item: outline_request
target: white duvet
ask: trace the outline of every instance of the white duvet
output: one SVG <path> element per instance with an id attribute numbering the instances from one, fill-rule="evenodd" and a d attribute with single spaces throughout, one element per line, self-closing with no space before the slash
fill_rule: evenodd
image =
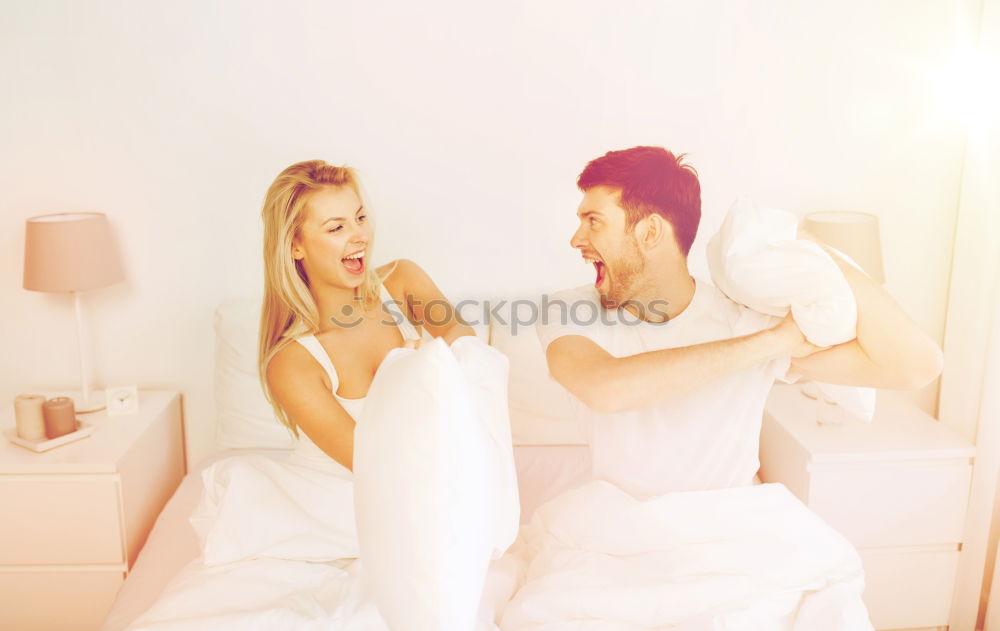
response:
<path id="1" fill-rule="evenodd" d="M 213 463 L 202 472 L 203 487 L 201 502 L 191 517 L 202 546 L 202 552 L 173 578 L 151 608 L 134 620 L 129 631 L 389 631 L 376 605 L 358 556 L 350 481 L 335 468 L 293 458 L 278 463 L 262 455 L 236 455 Z M 487 614 L 475 631 L 494 631 L 493 615 Z"/>
<path id="2" fill-rule="evenodd" d="M 847 541 L 818 518 L 782 485 L 770 484 L 721 490 L 673 493 L 639 502 L 606 481 L 595 481 L 559 496 L 539 509 L 508 554 L 517 560 L 519 589 L 502 611 L 501 630 L 629 631 L 669 629 L 677 631 L 867 631 L 872 629 L 861 595 L 865 581 L 859 555 Z"/>
<path id="3" fill-rule="evenodd" d="M 781 485 L 770 484 L 724 490 L 675 493 L 639 502 L 607 482 L 595 481 L 561 495 L 539 508 L 506 555 L 492 564 L 475 631 L 494 630 L 635 631 L 653 629 L 684 631 L 869 631 L 871 627 L 861 595 L 865 581 L 858 554 L 847 541 L 818 518 Z M 246 557 L 206 567 L 202 556 L 185 567 L 150 609 L 136 620 L 129 629 L 151 631 L 387 630 L 361 577 L 361 562 L 352 558 L 329 560 L 330 551 L 339 545 L 335 527 L 326 542 L 327 517 L 288 507 L 305 498 L 317 499 L 316 477 L 285 467 L 257 466 L 261 461 L 240 456 L 223 460 L 206 470 L 205 479 L 217 483 L 208 492 L 218 493 L 223 477 L 232 490 L 261 484 L 261 475 L 279 478 L 257 499 L 274 502 L 276 489 L 286 488 L 290 494 L 279 502 L 281 513 L 269 515 L 270 534 L 259 543 L 273 551 L 277 533 L 284 532 L 300 559 L 279 559 L 248 552 Z M 215 534 L 237 527 L 236 497 L 230 497 L 227 511 L 219 511 Z M 245 503 L 243 519 L 254 520 L 269 508 Z M 302 545 L 312 539 L 317 560 L 309 561 Z M 251 544 L 247 531 L 243 533 L 242 546 Z"/>
<path id="4" fill-rule="evenodd" d="M 151 608 L 137 618 L 127 629 L 155 631 L 269 631 L 283 628 L 292 631 L 386 629 L 361 580 L 353 513 L 352 483 L 332 467 L 326 467 L 293 458 L 279 462 L 261 455 L 249 454 L 220 459 L 202 471 L 203 493 L 191 519 L 203 551 L 175 576 Z"/>
<path id="5" fill-rule="evenodd" d="M 452 420 L 451 438 L 466 436 L 442 452 L 432 448 L 444 429 L 414 434 L 396 426 L 403 443 L 390 450 L 385 441 L 369 443 L 370 457 L 388 459 L 353 475 L 332 460 L 297 451 L 281 462 L 256 453 L 220 459 L 202 471 L 202 496 L 190 519 L 201 543 L 201 554 L 176 575 L 151 608 L 132 622 L 131 631 L 389 631 L 385 619 L 396 621 L 396 631 L 418 628 L 436 631 L 602 630 L 674 629 L 688 631 L 870 631 L 862 599 L 863 575 L 857 551 L 780 485 L 679 493 L 638 501 L 608 482 L 594 481 L 558 496 L 539 508 L 508 551 L 518 518 L 505 409 L 506 362 L 480 355 L 471 341 L 453 357 L 443 344 L 409 352 L 375 377 L 373 396 L 401 396 L 365 411 L 362 419 L 394 436 L 392 423 L 433 423 L 447 418 L 424 395 L 476 400 L 490 409 L 467 405 Z M 463 460 L 461 448 L 478 440 L 482 448 L 464 455 L 497 459 L 496 474 L 470 487 L 477 497 L 437 494 L 453 476 L 474 475 L 474 458 Z M 366 496 L 377 522 L 356 519 L 356 496 Z M 466 376 L 447 387 L 413 370 Z M 485 431 L 478 439 L 460 431 L 463 421 L 483 423 Z M 408 462 L 409 451 L 424 441 L 422 462 Z M 416 475 L 435 462 L 441 462 L 442 475 Z M 483 589 L 483 569 L 491 555 L 508 552 L 491 563 Z M 394 500 L 386 483 L 410 490 Z M 437 607 L 463 610 L 457 615 L 434 616 Z M 387 513 L 376 505 L 379 500 L 399 503 Z M 358 536 L 375 554 L 362 555 Z M 383 486 L 360 483 L 366 474 Z M 429 593 L 423 600 L 412 598 L 421 588 Z M 359 431 L 359 445 L 374 439 Z M 369 559 L 367 574 L 358 556 Z M 412 510 L 403 504 L 419 497 Z M 425 589 L 436 580 L 440 589 Z"/>

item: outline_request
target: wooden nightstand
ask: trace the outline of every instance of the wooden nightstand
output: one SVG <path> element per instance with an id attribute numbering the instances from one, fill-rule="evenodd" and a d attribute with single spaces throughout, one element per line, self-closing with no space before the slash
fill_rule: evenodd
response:
<path id="1" fill-rule="evenodd" d="M 143 390 L 139 394 L 140 407 L 136 414 L 109 417 L 103 412 L 77 416 L 97 426 L 93 436 L 38 454 L 0 438 L 0 629 L 80 631 L 99 629 L 159 512 L 178 485 L 185 470 L 180 397 L 179 392 Z M 3 429 L 14 426 L 12 404 L 0 420 Z"/>
<path id="2" fill-rule="evenodd" d="M 944 629 L 948 623 L 970 486 L 974 446 L 895 392 L 879 391 L 874 419 L 870 425 L 850 418 L 841 425 L 817 425 L 816 418 L 818 402 L 801 394 L 797 385 L 776 385 L 766 403 L 760 444 L 761 478 L 764 482 L 780 482 L 859 549 L 866 572 L 865 598 L 875 629 Z"/>

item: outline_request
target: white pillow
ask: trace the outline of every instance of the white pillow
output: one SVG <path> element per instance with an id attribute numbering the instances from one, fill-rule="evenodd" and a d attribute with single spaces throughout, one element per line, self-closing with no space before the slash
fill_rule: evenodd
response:
<path id="1" fill-rule="evenodd" d="M 491 439 L 491 462 L 497 469 L 496 477 L 497 489 L 493 498 L 493 559 L 500 558 L 517 537 L 520 520 L 519 480 L 514 455 L 511 429 L 508 410 L 508 394 L 509 362 L 504 355 L 478 337 L 461 337 L 451 344 L 450 349 L 458 361 L 465 378 L 475 412 Z"/>
<path id="2" fill-rule="evenodd" d="M 713 236 L 707 246 L 708 263 L 714 283 L 728 297 L 756 311 L 782 317 L 790 311 L 804 336 L 812 343 L 821 346 L 832 346 L 856 338 L 857 304 L 852 289 L 836 262 L 817 243 L 797 239 L 798 218 L 791 212 L 760 207 L 745 199 L 737 199 L 729 211 L 718 233 Z M 875 389 L 816 383 L 817 387 L 830 399 L 837 402 L 859 418 L 870 422 L 875 414 Z M 858 266 L 845 255 L 838 253 L 846 262 Z"/>
<path id="3" fill-rule="evenodd" d="M 849 284 L 836 263 L 819 245 L 810 241 L 797 239 L 798 218 L 790 212 L 759 207 L 746 199 L 738 199 L 731 207 L 718 233 L 711 238 L 707 246 L 709 268 L 715 285 L 731 299 L 761 313 L 783 317 L 790 311 L 805 337 L 817 346 L 829 346 L 849 341 L 856 336 L 857 303 Z"/>
<path id="4" fill-rule="evenodd" d="M 506 378 L 507 362 L 472 337 L 460 344 L 479 344 L 477 364 L 469 376 L 449 347 L 439 338 L 424 343 L 419 350 L 394 349 L 386 356 L 371 385 L 361 419 L 355 430 L 354 474 L 355 486 L 355 511 L 362 566 L 379 609 L 391 628 L 418 631 L 466 631 L 473 629 L 490 559 L 516 529 L 518 514 L 502 515 L 509 507 L 509 498 L 503 499 L 512 466 L 496 446 L 503 413 L 480 415 L 480 405 L 491 405 L 472 384 L 486 377 L 501 385 Z"/>
<path id="5" fill-rule="evenodd" d="M 288 431 L 277 419 L 261 388 L 257 368 L 257 354 L 261 299 L 238 298 L 222 300 L 216 308 L 214 316 L 215 340 L 215 397 L 217 413 L 216 442 L 221 449 L 242 448 L 292 448 L 296 442 Z"/>
<path id="6" fill-rule="evenodd" d="M 537 301 L 521 299 L 516 309 L 509 300 L 503 308 L 497 310 L 498 318 L 491 319 L 491 344 L 507 356 L 510 362 L 509 400 L 510 420 L 515 445 L 564 445 L 587 444 L 586 428 L 575 415 L 571 406 L 571 395 L 549 375 L 547 361 L 536 332 L 534 322 L 523 324 L 533 314 L 539 314 Z M 515 329 L 514 316 L 520 316 Z"/>

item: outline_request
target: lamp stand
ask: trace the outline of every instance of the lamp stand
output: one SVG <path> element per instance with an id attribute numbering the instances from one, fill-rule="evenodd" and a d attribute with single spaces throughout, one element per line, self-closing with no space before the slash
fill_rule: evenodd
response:
<path id="1" fill-rule="evenodd" d="M 81 380 L 82 387 L 80 392 L 67 393 L 74 401 L 75 413 L 89 413 L 103 410 L 106 406 L 104 391 L 91 392 L 89 380 L 89 358 L 86 352 L 86 346 L 84 342 L 84 332 L 81 299 L 81 292 L 73 290 L 78 339 Z"/>

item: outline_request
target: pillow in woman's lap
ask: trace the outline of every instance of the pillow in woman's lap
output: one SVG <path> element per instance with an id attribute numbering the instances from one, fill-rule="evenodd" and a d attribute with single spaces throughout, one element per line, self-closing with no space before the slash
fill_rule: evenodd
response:
<path id="1" fill-rule="evenodd" d="M 356 428 L 354 461 L 355 505 L 359 543 L 364 572 L 383 616 L 392 628 L 419 631 L 467 630 L 473 628 L 490 558 L 501 555 L 514 537 L 518 521 L 516 484 L 506 411 L 507 358 L 473 338 L 456 341 L 454 350 L 438 339 L 426 343 L 417 351 L 402 349 L 391 352 L 378 370 L 368 394 L 362 417 Z"/>

